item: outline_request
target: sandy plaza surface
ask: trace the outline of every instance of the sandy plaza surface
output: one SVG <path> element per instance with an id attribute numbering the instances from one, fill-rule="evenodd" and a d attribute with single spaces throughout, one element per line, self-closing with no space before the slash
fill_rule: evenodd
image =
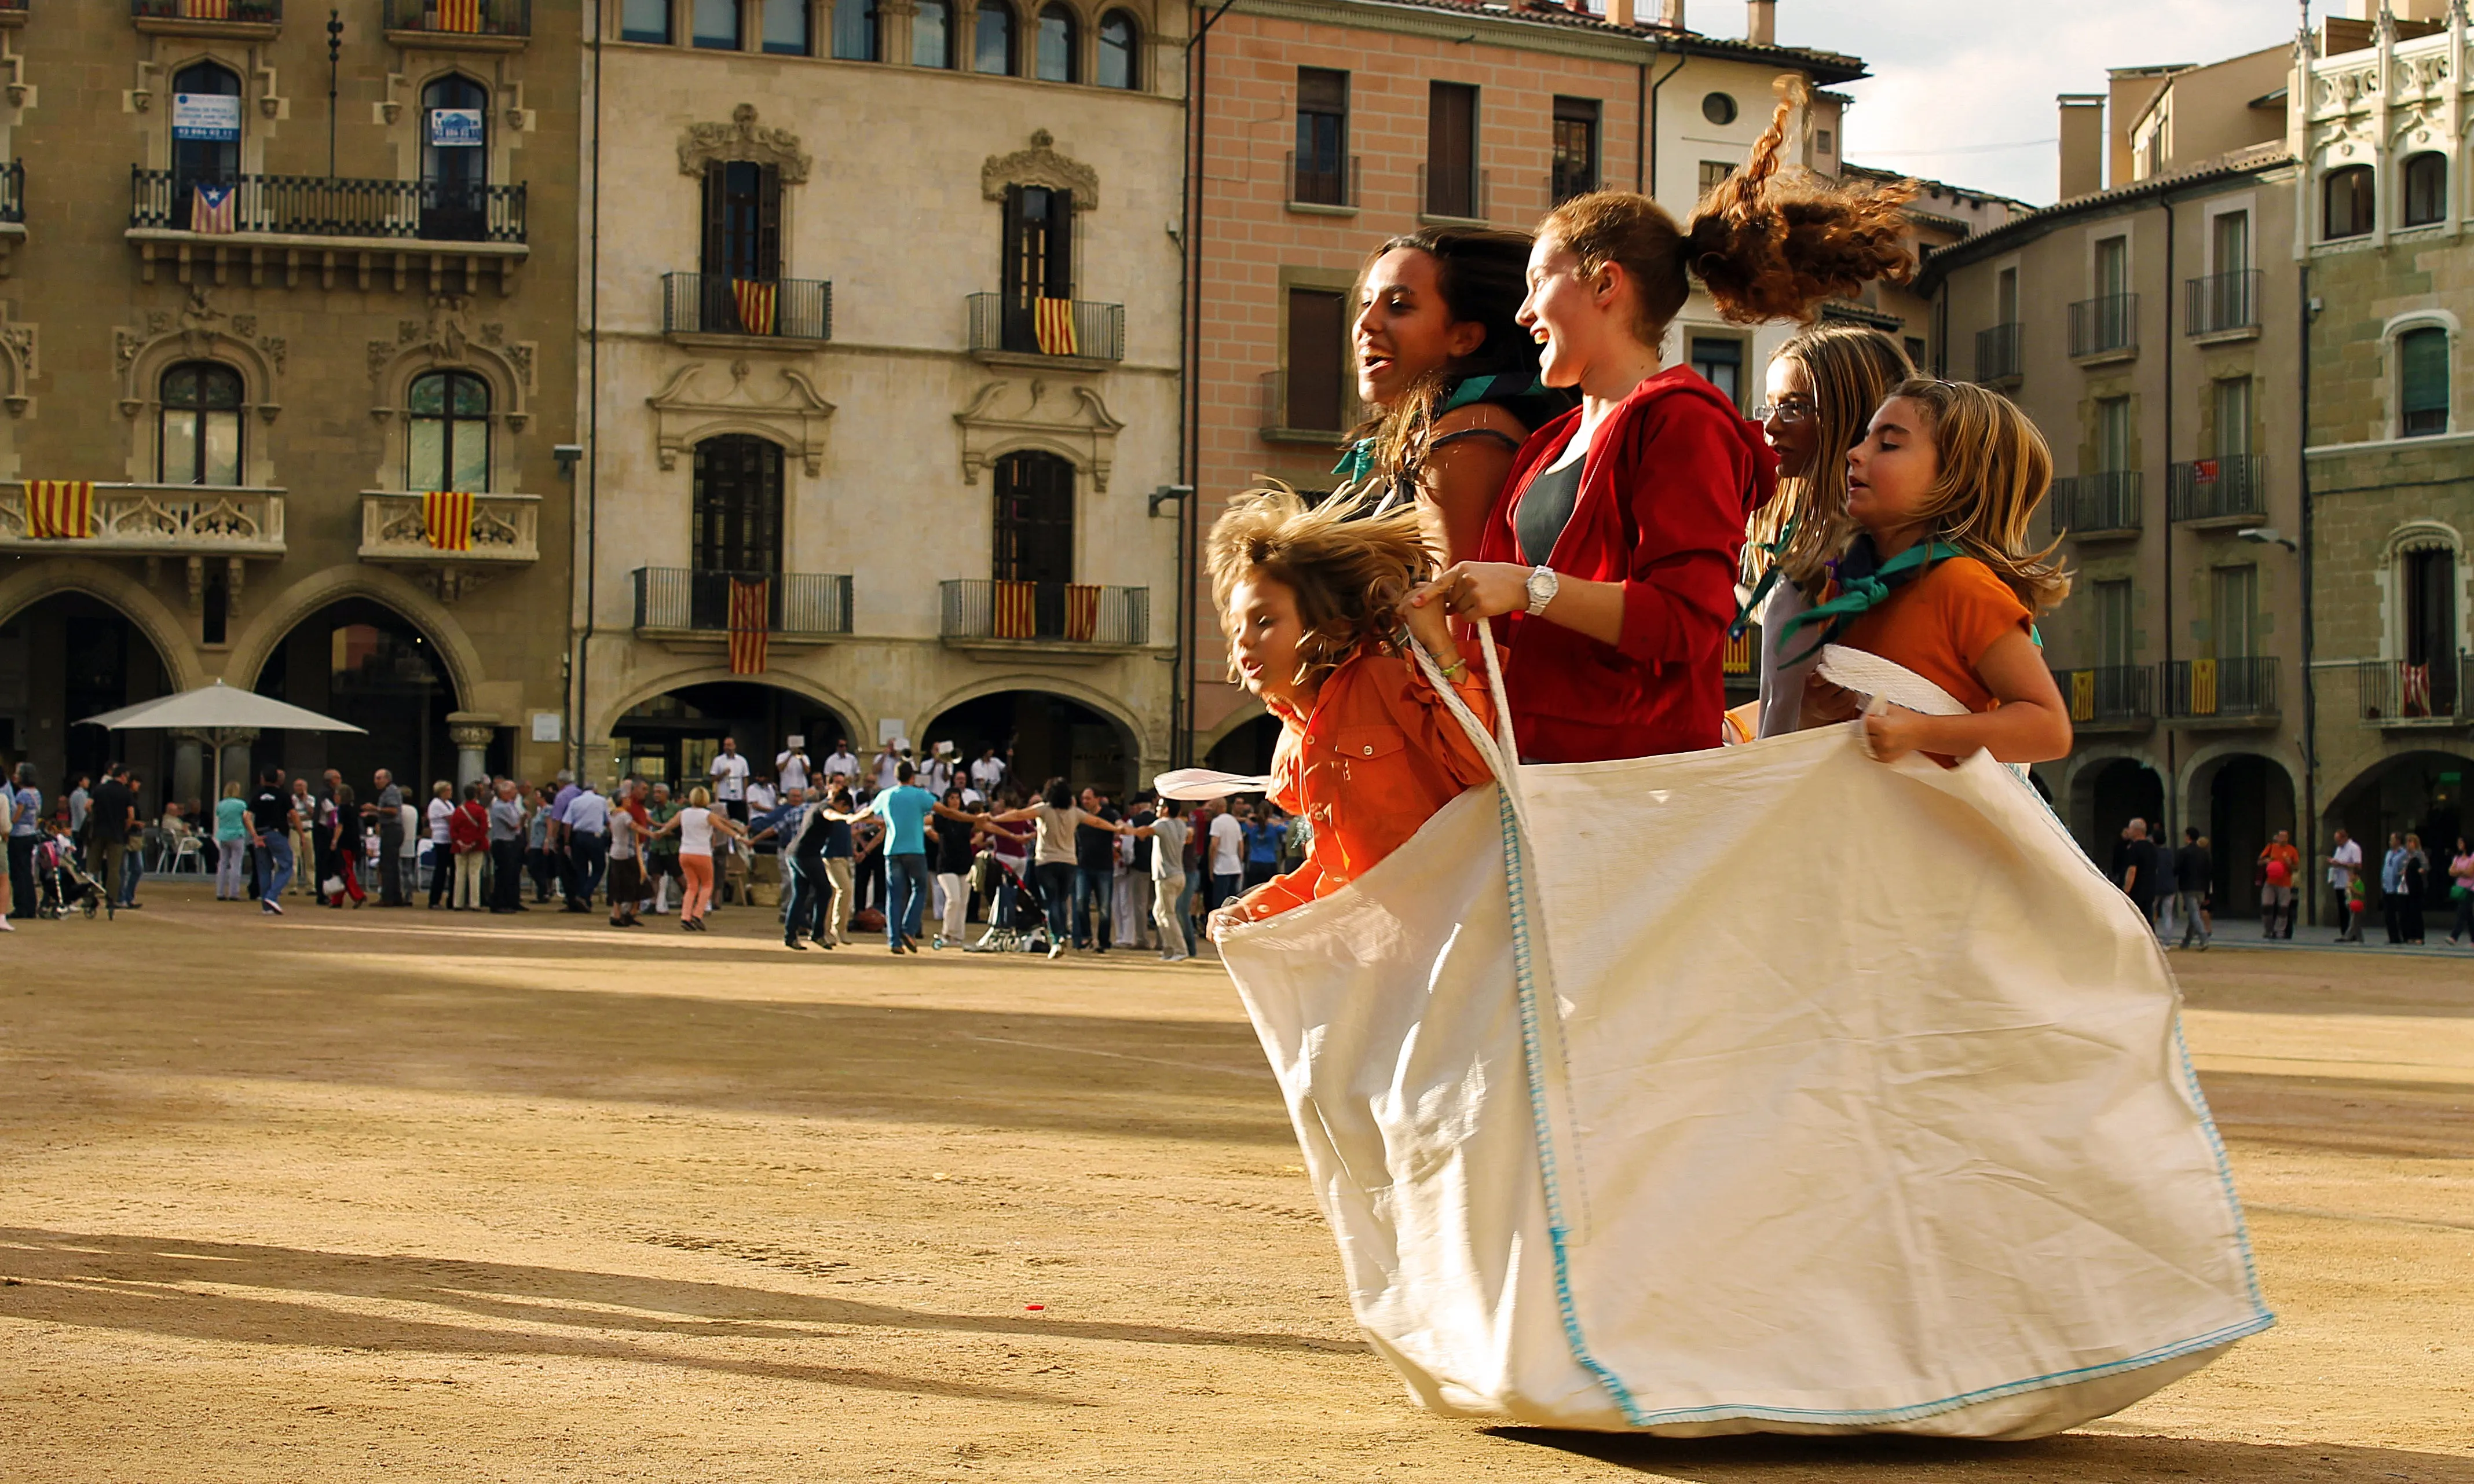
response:
<path id="1" fill-rule="evenodd" d="M 2175 956 L 2196 1063 L 2228 1141 L 2278 1327 L 2162 1395 L 2078 1432 L 2028 1446 L 1745 1439 L 1678 1442 L 1483 1426 L 1421 1414 L 1359 1339 L 1272 1079 L 1223 972 L 1124 952 L 1095 961 L 782 950 L 767 910 L 725 910 L 704 937 L 538 910 L 521 917 L 296 907 L 280 921 L 158 879 L 118 922 L 24 923 L 0 952 L 0 1480 L 2474 1480 L 2474 963 L 2235 948 Z"/>

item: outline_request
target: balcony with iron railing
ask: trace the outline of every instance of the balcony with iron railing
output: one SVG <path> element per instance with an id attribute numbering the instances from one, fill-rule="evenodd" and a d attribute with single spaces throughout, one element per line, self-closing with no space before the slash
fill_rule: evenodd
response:
<path id="1" fill-rule="evenodd" d="M 2070 353 L 2074 362 L 2083 365 L 2107 364 L 2135 356 L 2138 347 L 2138 294 L 2106 295 L 2069 304 Z"/>
<path id="2" fill-rule="evenodd" d="M 0 169 L 0 224 L 23 225 L 24 220 L 24 194 L 25 169 L 23 160 L 12 160 Z"/>
<path id="3" fill-rule="evenodd" d="M 2265 514 L 2264 458 L 2256 454 L 2241 454 L 2172 464 L 2170 469 L 2169 519 L 2176 523 L 2233 524 L 2253 523 Z"/>
<path id="4" fill-rule="evenodd" d="M 2358 712 L 2361 720 L 2375 726 L 2409 728 L 2451 727 L 2464 724 L 2474 711 L 2474 656 L 2460 655 L 2413 663 L 2399 659 L 2357 661 Z"/>
<path id="5" fill-rule="evenodd" d="M 2117 665 L 2051 671 L 2074 729 L 2084 733 L 2145 731 L 2150 728 L 2154 719 L 2153 692 L 2154 671 L 2146 665 Z"/>
<path id="6" fill-rule="evenodd" d="M 21 27 L 27 20 L 29 0 L 0 0 L 0 29 Z"/>
<path id="7" fill-rule="evenodd" d="M 36 536 L 36 518 L 23 481 L 0 483 L 0 550 L 12 554 L 275 557 L 285 555 L 284 491 L 272 488 L 149 483 L 94 483 L 84 534 Z"/>
<path id="8" fill-rule="evenodd" d="M 2022 325 L 2016 321 L 1990 327 L 1976 333 L 1976 382 L 1988 385 L 2011 385 L 2022 379 Z"/>
<path id="9" fill-rule="evenodd" d="M 1351 155 L 1332 162 L 1332 168 L 1318 168 L 1315 160 L 1300 164 L 1295 151 L 1284 152 L 1283 177 L 1288 186 L 1287 209 L 1304 213 L 1353 214 L 1362 204 L 1362 175 L 1359 157 Z"/>
<path id="10" fill-rule="evenodd" d="M 164 35 L 217 36 L 237 38 L 272 38 L 283 18 L 281 0 L 131 0 L 130 12 L 133 23 L 140 32 Z"/>
<path id="11" fill-rule="evenodd" d="M 776 340 L 821 342 L 832 338 L 832 283 L 820 280 L 749 280 L 692 273 L 671 273 L 663 275 L 664 330 L 670 335 L 749 337 Z"/>
<path id="12" fill-rule="evenodd" d="M 2204 725 L 2246 726 L 2273 724 L 2278 716 L 2276 659 L 2252 656 L 2166 662 L 2162 667 L 2165 716 L 2173 721 Z"/>
<path id="13" fill-rule="evenodd" d="M 513 51 L 522 48 L 529 36 L 531 0 L 387 0 L 385 17 L 387 39 L 394 44 L 462 50 Z"/>
<path id="14" fill-rule="evenodd" d="M 1028 652 L 1069 663 L 1088 663 L 1139 649 L 1148 644 L 1149 595 L 1148 588 L 986 579 L 953 579 L 940 582 L 940 637 L 949 647 L 1009 657 Z"/>
<path id="15" fill-rule="evenodd" d="M 431 292 L 445 292 L 449 273 L 459 274 L 468 289 L 486 274 L 495 274 L 504 293 L 526 255 L 526 186 L 382 179 L 245 175 L 217 179 L 133 166 L 129 240 L 138 247 L 146 282 L 166 263 L 183 283 L 203 265 L 219 284 L 237 267 L 247 272 L 252 286 L 267 286 L 271 275 L 280 275 L 279 286 L 296 287 L 310 280 L 331 290 L 340 276 L 352 276 L 365 291 L 390 276 L 398 292 L 423 277 Z"/>
<path id="16" fill-rule="evenodd" d="M 2235 339 L 2257 335 L 2261 325 L 2260 308 L 2261 273 L 2257 270 L 2225 273 L 2191 279 L 2185 281 L 2185 330 L 2190 337 Z"/>
<path id="17" fill-rule="evenodd" d="M 362 491 L 360 495 L 359 560 L 376 563 L 505 565 L 526 564 L 539 560 L 539 495 L 473 493 L 468 506 L 437 500 L 421 492 Z"/>
<path id="18" fill-rule="evenodd" d="M 852 633 L 853 578 L 848 574 L 712 571 L 669 568 L 641 568 L 633 571 L 634 626 L 639 635 L 713 643 L 727 642 L 733 582 L 766 582 L 767 633 L 777 642 L 821 642 Z"/>
<path id="19" fill-rule="evenodd" d="M 1298 388 L 1285 371 L 1265 372 L 1258 377 L 1260 394 L 1259 436 L 1266 442 L 1336 448 L 1363 417 L 1364 409 L 1355 397 L 1352 381 L 1344 370 L 1335 393 Z"/>
<path id="20" fill-rule="evenodd" d="M 1121 361 L 1124 357 L 1125 311 L 1123 304 L 1046 298 L 1025 302 L 991 292 L 967 295 L 970 351 L 982 358 L 1016 356 L 1097 363 Z"/>
<path id="21" fill-rule="evenodd" d="M 2082 542 L 2137 537 L 2143 521 L 2143 476 L 2139 471 L 2109 471 L 2054 479 L 2049 500 L 2050 531 L 2055 537 L 2067 535 Z"/>

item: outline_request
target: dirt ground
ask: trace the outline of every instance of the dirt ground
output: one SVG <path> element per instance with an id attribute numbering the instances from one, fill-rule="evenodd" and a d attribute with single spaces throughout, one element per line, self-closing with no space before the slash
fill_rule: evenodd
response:
<path id="1" fill-rule="evenodd" d="M 1423 1415 L 1357 1339 L 1273 1083 L 1222 973 L 1128 955 L 1071 961 L 781 950 L 743 911 L 704 937 L 665 923 L 620 935 L 591 917 L 305 910 L 272 923 L 187 885 L 149 884 L 147 909 L 114 923 L 22 924 L 0 960 L 0 1480 L 2474 1480 L 2474 966 L 2260 951 L 2177 956 L 2199 1068 L 2229 1140 L 2278 1327 L 2164 1394 L 2086 1430 L 2028 1446 L 1744 1439 L 1684 1443 L 1485 1427 Z"/>

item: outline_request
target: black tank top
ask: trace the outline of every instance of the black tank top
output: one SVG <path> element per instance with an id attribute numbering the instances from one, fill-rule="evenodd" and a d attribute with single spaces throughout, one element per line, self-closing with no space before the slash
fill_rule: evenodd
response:
<path id="1" fill-rule="evenodd" d="M 1587 455 L 1559 467 L 1538 472 L 1521 495 L 1515 515 L 1516 530 L 1523 558 L 1533 566 L 1545 564 L 1575 509 Z"/>

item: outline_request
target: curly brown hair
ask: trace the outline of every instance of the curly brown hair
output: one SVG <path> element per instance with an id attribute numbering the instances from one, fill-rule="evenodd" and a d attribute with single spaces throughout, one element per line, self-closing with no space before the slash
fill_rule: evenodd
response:
<path id="1" fill-rule="evenodd" d="M 1396 611 L 1408 591 L 1433 570 L 1413 505 L 1374 515 L 1370 499 L 1343 495 L 1313 504 L 1285 485 L 1275 484 L 1242 497 L 1213 523 L 1204 547 L 1215 603 L 1226 623 L 1231 595 L 1241 580 L 1260 573 L 1292 589 L 1301 624 L 1299 685 L 1318 685 L 1362 645 L 1389 643 L 1400 625 Z M 1243 679 L 1231 645 L 1228 673 L 1232 684 Z"/>
<path id="2" fill-rule="evenodd" d="M 1643 344 L 1656 346 L 1689 296 L 1692 277 L 1698 277 L 1725 319 L 1741 324 L 1789 318 L 1808 322 L 1822 300 L 1852 294 L 1875 278 L 1903 282 L 1915 268 L 1904 206 L 1919 189 L 1912 180 L 1877 191 L 1841 185 L 1801 168 L 1782 169 L 1781 154 L 1791 116 L 1809 92 L 1800 77 L 1780 79 L 1781 102 L 1745 163 L 1713 188 L 1682 227 L 1654 200 L 1635 193 L 1606 190 L 1576 197 L 1547 214 L 1538 235 L 1555 237 L 1577 256 L 1584 277 L 1618 264 L 1636 285 L 1637 330 Z"/>

